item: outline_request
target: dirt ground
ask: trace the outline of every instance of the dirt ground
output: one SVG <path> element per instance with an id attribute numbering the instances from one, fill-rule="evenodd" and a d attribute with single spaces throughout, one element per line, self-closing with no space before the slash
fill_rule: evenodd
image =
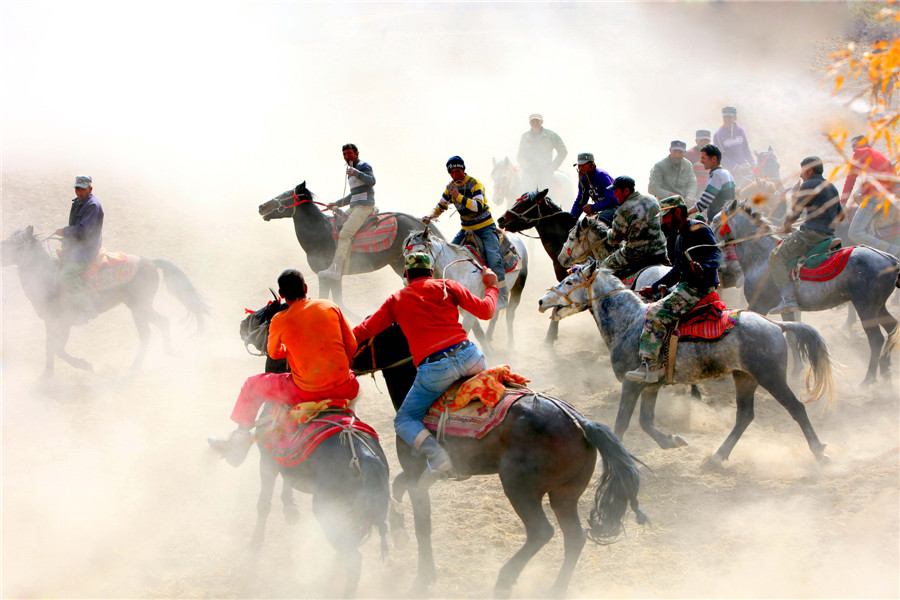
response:
<path id="1" fill-rule="evenodd" d="M 128 311 L 121 306 L 74 330 L 67 348 L 93 362 L 93 374 L 59 363 L 53 380 L 43 378 L 43 327 L 25 298 L 14 266 L 2 270 L 2 596 L 7 597 L 123 597 L 146 598 L 334 597 L 343 589 L 334 557 L 310 511 L 309 497 L 297 495 L 303 516 L 301 523 L 287 527 L 276 499 L 260 561 L 254 564 L 245 552 L 254 521 L 258 479 L 255 448 L 243 468 L 233 469 L 211 453 L 204 438 L 230 432 L 229 413 L 243 379 L 263 369 L 262 361 L 245 353 L 237 332 L 244 308 L 262 306 L 279 271 L 292 265 L 310 273 L 288 222 L 262 223 L 252 201 L 239 211 L 189 220 L 158 214 L 149 198 L 129 193 L 121 183 L 94 190 L 107 204 L 106 248 L 175 261 L 208 298 L 215 311 L 203 335 L 180 320 L 184 310 L 163 290 L 156 306 L 172 319 L 179 356 L 166 356 L 155 331 L 146 367 L 136 374 L 127 371 L 138 341 Z M 845 308 L 803 316 L 824 334 L 838 363 L 835 408 L 808 405 L 811 419 L 833 462 L 819 467 L 791 417 L 764 392 L 757 394 L 756 417 L 722 470 L 708 471 L 701 464 L 725 438 L 734 420 L 733 383 L 723 380 L 703 385 L 704 401 L 692 401 L 685 386 L 664 390 L 657 409 L 660 426 L 685 437 L 691 445 L 677 450 L 659 450 L 634 421 L 623 441 L 646 464 L 639 498 L 653 525 L 641 528 L 630 516 L 626 533 L 613 546 L 586 545 L 568 593 L 573 598 L 794 597 L 897 598 L 900 594 L 898 381 L 865 390 L 859 387 L 868 350 L 860 326 L 844 328 Z M 564 320 L 555 349 L 541 344 L 549 321 L 536 311 L 536 301 L 553 279 L 548 257 L 532 242 L 532 272 L 515 325 L 515 348 L 506 347 L 506 330 L 498 328 L 498 351 L 487 362 L 506 363 L 532 379 L 534 387 L 566 399 L 597 421 L 613 423 L 619 394 L 600 335 L 587 312 Z M 499 568 L 524 542 L 523 530 L 495 477 L 479 477 L 460 483 L 438 483 L 432 492 L 437 573 L 433 598 L 489 597 Z M 4 235 L 31 222 L 45 236 L 66 218 L 69 172 L 39 179 L 9 176 L 4 179 Z M 382 563 L 377 538 L 366 541 L 360 597 L 401 597 L 415 576 L 415 546 L 393 547 Z M 391 406 L 381 377 L 363 379 L 357 414 L 376 428 L 397 474 Z M 401 283 L 391 271 L 345 278 L 345 297 L 354 324 Z M 526 568 L 513 593 L 522 598 L 543 598 L 563 556 L 559 533 Z M 582 497 L 581 514 L 587 518 L 591 490 Z M 802 390 L 802 377 L 791 383 Z"/>

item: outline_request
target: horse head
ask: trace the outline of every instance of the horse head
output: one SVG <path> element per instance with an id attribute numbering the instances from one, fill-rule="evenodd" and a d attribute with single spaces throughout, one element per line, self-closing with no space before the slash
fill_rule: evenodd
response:
<path id="1" fill-rule="evenodd" d="M 544 217 L 560 211 L 559 207 L 554 204 L 547 196 L 549 190 L 545 189 L 539 192 L 528 192 L 519 197 L 510 209 L 505 212 L 498 220 L 498 224 L 501 228 L 511 232 L 517 232 L 529 229 Z M 548 213 L 545 209 L 551 210 L 556 209 L 553 213 Z"/>
<path id="2" fill-rule="evenodd" d="M 426 253 L 434 259 L 432 250 L 433 244 L 431 236 L 431 230 L 430 225 L 421 230 L 410 232 L 404 243 L 403 255 L 405 256 L 411 253 L 418 252 Z"/>
<path id="3" fill-rule="evenodd" d="M 568 276 L 556 285 L 549 289 L 539 301 L 539 312 L 543 313 L 552 308 L 551 320 L 556 321 L 589 309 L 593 301 L 592 286 L 595 279 L 602 270 L 598 268 L 597 261 L 590 259 L 586 262 L 570 268 Z"/>
<path id="4" fill-rule="evenodd" d="M 267 221 L 273 219 L 293 217 L 296 206 L 301 203 L 312 201 L 314 195 L 308 190 L 305 181 L 295 187 L 292 193 L 286 192 L 260 205 L 258 209 L 260 215 Z"/>
<path id="5" fill-rule="evenodd" d="M 606 244 L 608 228 L 605 223 L 595 216 L 582 218 L 570 231 L 568 237 L 559 254 L 558 261 L 563 267 L 568 267 L 590 258 L 601 260 L 609 254 L 610 250 Z"/>
<path id="6" fill-rule="evenodd" d="M 755 153 L 757 161 L 757 166 L 754 172 L 757 177 L 764 178 L 774 182 L 780 181 L 780 165 L 774 152 L 770 145 L 767 151 Z"/>
<path id="7" fill-rule="evenodd" d="M 18 230 L 6 239 L 2 241 L 2 266 L 21 265 L 28 253 L 40 241 L 34 236 L 33 226 L 30 225 L 23 230 Z"/>
<path id="8" fill-rule="evenodd" d="M 287 308 L 287 304 L 281 303 L 277 295 L 274 291 L 270 289 L 274 299 L 261 308 L 247 315 L 240 323 L 240 335 L 242 340 L 247 348 L 253 346 L 261 355 L 265 355 L 267 351 L 269 325 L 275 314 Z"/>
<path id="9" fill-rule="evenodd" d="M 399 365 L 402 361 L 411 360 L 411 355 L 406 337 L 398 325 L 395 323 L 383 331 L 360 344 L 352 360 L 351 367 L 357 375 L 366 374 Z"/>
<path id="10" fill-rule="evenodd" d="M 725 205 L 712 221 L 710 226 L 719 241 L 729 242 L 751 240 L 771 234 L 773 226 L 763 215 L 753 208 L 745 201 L 733 200 Z"/>

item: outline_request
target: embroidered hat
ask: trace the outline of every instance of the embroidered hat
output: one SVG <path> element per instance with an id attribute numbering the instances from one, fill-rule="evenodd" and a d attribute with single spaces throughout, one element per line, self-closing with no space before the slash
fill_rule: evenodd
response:
<path id="1" fill-rule="evenodd" d="M 687 211 L 687 207 L 683 199 L 680 195 L 674 195 L 660 200 L 660 215 L 661 215 L 670 210 L 676 208 L 683 208 Z"/>
<path id="2" fill-rule="evenodd" d="M 858 147 L 867 146 L 868 142 L 866 135 L 856 135 L 851 140 L 851 144 L 854 149 Z"/>
<path id="3" fill-rule="evenodd" d="M 670 144 L 670 150 L 675 150 L 684 152 L 687 148 L 685 142 L 680 140 L 673 140 Z"/>
<path id="4" fill-rule="evenodd" d="M 405 255 L 405 270 L 416 269 L 420 269 L 433 270 L 433 262 L 431 256 L 425 253 L 419 252 L 416 252 Z"/>
<path id="5" fill-rule="evenodd" d="M 577 157 L 577 162 L 572 166 L 578 166 L 586 164 L 595 162 L 594 155 L 588 152 L 582 152 L 584 153 L 579 153 Z"/>
<path id="6" fill-rule="evenodd" d="M 698 129 L 695 134 L 695 139 L 702 140 L 710 140 L 712 139 L 710 130 Z"/>
<path id="7" fill-rule="evenodd" d="M 453 156 L 447 161 L 446 166 L 448 173 L 451 169 L 455 169 L 457 168 L 465 170 L 465 164 L 462 158 L 458 156 Z"/>
<path id="8" fill-rule="evenodd" d="M 736 107 L 732 106 L 727 106 L 722 108 L 722 115 L 725 116 L 736 116 L 737 111 Z"/>
<path id="9" fill-rule="evenodd" d="M 538 120 L 542 122 L 543 122 L 543 119 L 541 114 L 537 113 L 534 113 L 529 116 L 529 122 L 532 120 Z"/>
<path id="10" fill-rule="evenodd" d="M 77 176 L 75 182 L 75 186 L 73 186 L 77 188 L 86 189 L 92 187 L 92 178 L 89 176 Z"/>

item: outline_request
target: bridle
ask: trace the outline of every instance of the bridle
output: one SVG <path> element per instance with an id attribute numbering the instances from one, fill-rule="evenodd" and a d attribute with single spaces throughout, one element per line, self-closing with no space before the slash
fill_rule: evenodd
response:
<path id="1" fill-rule="evenodd" d="M 285 205 L 278 201 L 278 206 L 265 214 L 268 214 L 272 212 L 283 213 L 290 209 L 294 208 L 300 205 L 308 203 L 312 203 L 325 208 L 328 209 L 328 205 L 319 201 L 315 201 L 310 197 L 301 197 L 294 191 L 291 198 L 293 202 L 291 204 Z"/>
<path id="2" fill-rule="evenodd" d="M 586 237 L 578 242 L 578 247 L 583 245 L 587 248 L 583 252 L 576 257 L 572 258 L 572 248 L 567 248 L 566 251 L 572 262 L 577 264 L 581 262 L 586 258 L 591 256 L 595 250 L 606 242 L 606 238 L 600 234 L 598 241 L 591 245 L 587 246 Z M 589 224 L 586 229 L 594 230 Z"/>
<path id="3" fill-rule="evenodd" d="M 580 308 L 586 306 L 591 306 L 595 301 L 609 296 L 616 293 L 630 291 L 626 288 L 617 288 L 609 292 L 597 296 L 593 296 L 592 285 L 600 269 L 595 269 L 589 277 L 575 285 L 565 293 L 562 292 L 555 287 L 548 288 L 548 291 L 554 292 L 566 300 L 565 307 Z M 574 301 L 568 296 L 573 292 L 582 287 L 588 287 L 588 300 L 579 302 Z"/>
<path id="4" fill-rule="evenodd" d="M 374 373 L 380 371 L 393 368 L 410 362 L 414 359 L 411 355 L 405 358 L 383 367 L 377 366 L 375 357 L 374 342 L 374 337 L 366 341 L 363 345 L 359 347 L 354 357 L 354 360 L 365 352 L 367 345 L 372 366 L 372 368 L 367 370 L 361 371 L 353 370 L 358 375 L 372 375 L 374 378 Z"/>

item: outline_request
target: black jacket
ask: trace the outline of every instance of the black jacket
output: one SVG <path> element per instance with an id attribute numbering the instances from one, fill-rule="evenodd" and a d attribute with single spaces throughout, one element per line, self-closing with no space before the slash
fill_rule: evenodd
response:
<path id="1" fill-rule="evenodd" d="M 675 252 L 669 258 L 673 265 L 672 269 L 652 286 L 655 292 L 662 284 L 670 288 L 681 281 L 699 289 L 715 289 L 719 284 L 718 270 L 722 259 L 722 252 L 718 247 L 712 230 L 705 223 L 695 220 L 687 220 L 686 224 L 680 229 L 675 245 Z M 695 273 L 690 266 L 690 262 L 695 262 L 701 265 L 701 273 Z"/>

